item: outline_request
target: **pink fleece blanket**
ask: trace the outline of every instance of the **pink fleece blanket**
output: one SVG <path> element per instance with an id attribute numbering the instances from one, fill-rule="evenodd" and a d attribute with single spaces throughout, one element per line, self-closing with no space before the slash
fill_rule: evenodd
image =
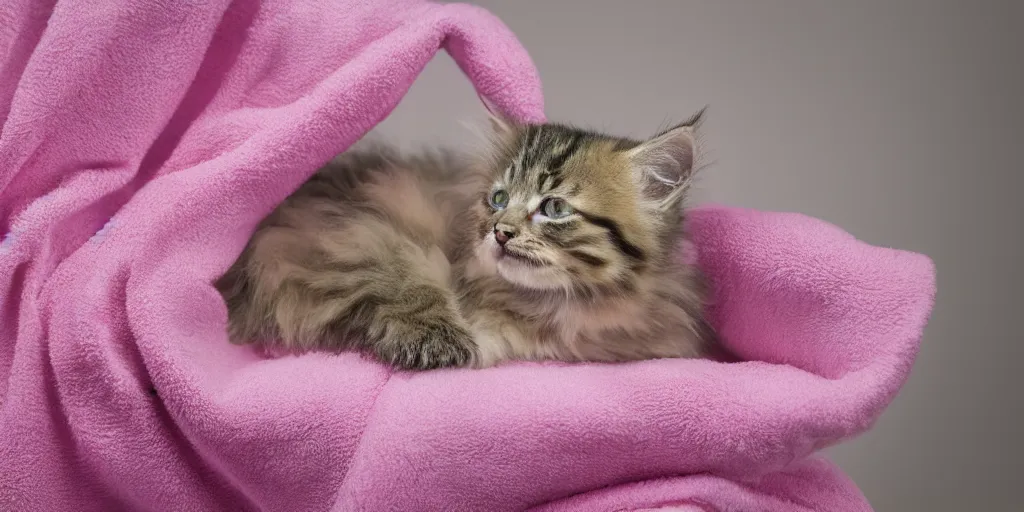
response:
<path id="1" fill-rule="evenodd" d="M 866 245 L 828 224 L 798 215 L 709 207 L 696 211 L 691 222 L 702 264 L 715 284 L 714 323 L 743 363 L 665 360 L 616 365 L 514 364 L 494 369 L 396 373 L 356 355 L 264 358 L 226 341 L 224 304 L 210 283 L 234 261 L 257 222 L 329 157 L 345 149 L 388 114 L 439 47 L 449 51 L 481 95 L 519 120 L 543 119 L 539 79 L 528 57 L 507 28 L 480 8 L 409 0 L 324 2 L 5 0 L 0 12 L 0 510 L 525 510 L 635 510 L 674 506 L 705 510 L 868 510 L 858 490 L 828 463 L 805 456 L 869 428 L 907 377 L 933 299 L 933 267 L 924 256 Z"/>

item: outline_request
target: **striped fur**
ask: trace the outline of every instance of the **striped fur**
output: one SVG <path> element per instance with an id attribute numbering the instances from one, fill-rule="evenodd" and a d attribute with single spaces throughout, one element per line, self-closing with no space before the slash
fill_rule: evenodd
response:
<path id="1" fill-rule="evenodd" d="M 489 366 L 508 359 L 584 361 L 618 361 L 666 357 L 703 356 L 715 337 L 703 318 L 704 286 L 698 270 L 678 262 L 684 196 L 694 169 L 696 117 L 647 141 L 623 139 L 555 124 L 520 126 L 497 119 L 493 149 L 478 163 L 449 155 L 408 157 L 380 148 L 348 152 L 321 170 L 263 221 L 238 261 L 217 284 L 228 304 L 231 340 L 239 343 L 254 342 L 293 349 L 362 350 L 401 368 L 424 369 L 448 366 Z M 568 213 L 550 210 L 555 197 Z M 496 204 L 491 199 L 497 191 L 507 204 Z"/>

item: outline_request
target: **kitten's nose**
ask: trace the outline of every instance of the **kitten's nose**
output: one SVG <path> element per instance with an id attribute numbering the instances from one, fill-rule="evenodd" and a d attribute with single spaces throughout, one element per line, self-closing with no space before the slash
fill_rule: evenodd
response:
<path id="1" fill-rule="evenodd" d="M 515 232 L 503 226 L 497 226 L 497 224 L 494 228 L 494 235 L 495 239 L 499 245 L 504 246 L 510 239 L 515 237 Z"/>

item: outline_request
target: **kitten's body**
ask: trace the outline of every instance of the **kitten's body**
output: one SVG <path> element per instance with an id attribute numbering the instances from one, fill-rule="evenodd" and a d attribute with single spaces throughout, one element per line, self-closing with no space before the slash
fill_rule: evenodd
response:
<path id="1" fill-rule="evenodd" d="M 452 156 L 408 158 L 383 149 L 350 151 L 322 169 L 264 220 L 239 260 L 218 284 L 227 299 L 232 340 L 274 343 L 297 349 L 359 349 L 406 369 L 465 365 L 488 366 L 506 359 L 615 361 L 703 355 L 714 337 L 703 317 L 703 283 L 697 270 L 679 261 L 683 196 L 693 163 L 692 121 L 645 142 L 614 138 L 557 125 L 521 127 L 499 124 L 496 149 L 487 162 L 460 161 Z"/>

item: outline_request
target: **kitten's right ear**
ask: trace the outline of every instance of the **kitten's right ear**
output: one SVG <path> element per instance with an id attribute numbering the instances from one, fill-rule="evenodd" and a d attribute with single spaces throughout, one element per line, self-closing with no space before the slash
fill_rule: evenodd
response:
<path id="1" fill-rule="evenodd" d="M 645 193 L 654 199 L 670 201 L 679 198 L 686 189 L 695 169 L 697 146 L 697 137 L 696 130 L 703 118 L 703 109 L 690 119 L 665 131 L 629 150 L 627 154 L 635 170 L 638 179 Z"/>

